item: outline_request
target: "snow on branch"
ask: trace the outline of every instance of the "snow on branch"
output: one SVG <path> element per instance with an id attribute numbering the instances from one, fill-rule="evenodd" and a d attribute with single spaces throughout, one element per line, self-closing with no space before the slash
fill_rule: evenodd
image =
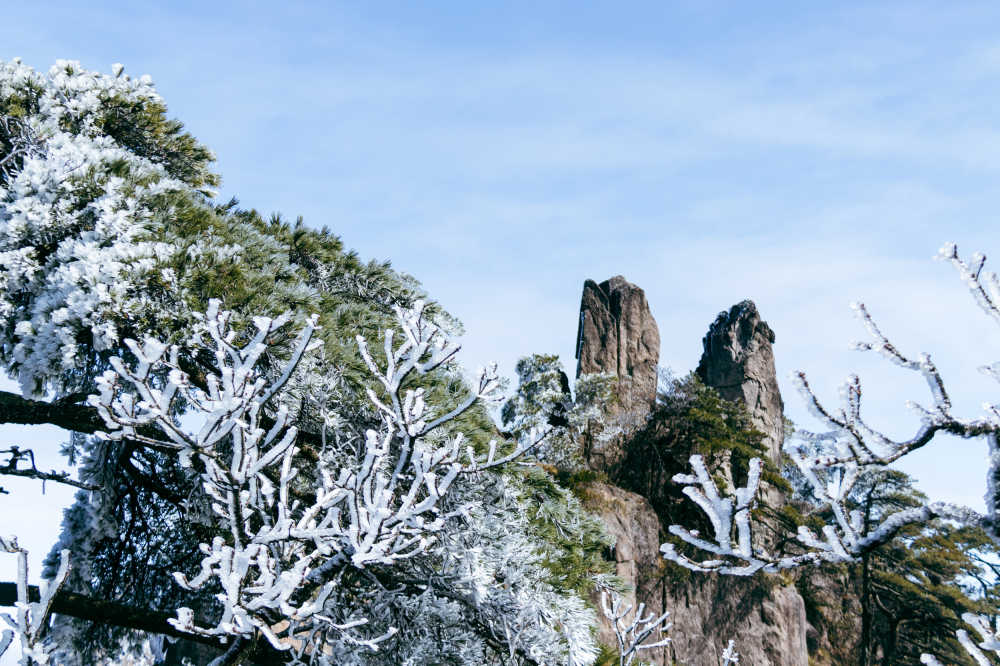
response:
<path id="1" fill-rule="evenodd" d="M 994 666 L 995 662 L 988 657 L 986 653 L 1000 656 L 1000 619 L 996 619 L 996 624 L 992 627 L 990 617 L 967 612 L 962 615 L 962 619 L 977 632 L 980 639 L 978 643 L 970 636 L 969 632 L 963 629 L 957 631 L 956 636 L 963 649 L 973 658 L 978 666 Z M 920 658 L 922 663 L 928 666 L 943 666 L 933 655 L 923 654 Z"/>
<path id="2" fill-rule="evenodd" d="M 816 459 L 792 456 L 811 485 L 814 496 L 833 513 L 835 523 L 824 527 L 819 535 L 804 526 L 799 526 L 796 537 L 805 550 L 797 554 L 776 556 L 769 553 L 755 537 L 750 513 L 759 487 L 762 460 L 755 458 L 750 461 L 747 485 L 736 489 L 732 497 L 722 496 L 700 455 L 689 458 L 694 475 L 680 474 L 674 476 L 673 481 L 686 485 L 683 491 L 706 514 L 713 528 L 712 541 L 679 525 L 670 525 L 668 531 L 689 545 L 709 555 L 709 559 L 696 561 L 679 552 L 675 544 L 665 543 L 660 548 L 665 558 L 694 571 L 748 576 L 760 571 L 771 573 L 818 561 L 849 561 L 869 550 L 888 541 L 908 525 L 925 523 L 935 518 L 945 518 L 968 524 L 980 522 L 980 517 L 969 509 L 945 503 L 934 503 L 893 513 L 874 525 L 865 524 L 860 511 L 850 508 L 851 493 L 859 477 L 859 466 L 847 464 L 834 467 L 810 466 Z"/>
<path id="3" fill-rule="evenodd" d="M 1000 430 L 1000 417 L 993 406 L 988 407 L 988 415 L 978 419 L 960 419 L 951 414 L 952 404 L 940 373 L 928 354 L 921 354 L 916 360 L 905 355 L 880 331 L 864 304 L 857 303 L 852 306 L 873 338 L 872 342 L 857 342 L 853 347 L 863 351 L 875 351 L 900 367 L 919 373 L 930 388 L 933 404 L 929 409 L 911 401 L 906 405 L 920 416 L 921 425 L 911 438 L 903 440 L 893 440 L 868 424 L 861 415 L 862 389 L 860 379 L 852 374 L 840 388 L 841 408 L 835 412 L 826 408 L 812 391 L 804 373 L 798 372 L 792 376 L 812 415 L 829 427 L 829 431 L 818 434 L 804 431 L 795 433 L 799 439 L 819 445 L 828 454 L 820 461 L 827 466 L 850 461 L 870 465 L 886 465 L 929 443 L 937 433 L 942 431 L 968 438 L 990 434 Z"/>
<path id="4" fill-rule="evenodd" d="M 729 640 L 727 645 L 720 657 L 720 666 L 727 666 L 730 664 L 739 664 L 739 655 L 735 648 L 735 641 Z"/>
<path id="5" fill-rule="evenodd" d="M 384 332 L 385 366 L 381 367 L 359 336 L 359 350 L 377 388 L 366 391 L 381 420 L 381 428 L 367 430 L 356 464 L 334 469 L 322 466 L 301 476 L 295 464 L 298 432 L 286 407 L 277 399 L 311 346 L 317 318 L 308 318 L 277 378 L 266 376 L 259 363 L 275 333 L 288 325 L 289 317 L 253 319 L 256 333 L 242 345 L 227 313 L 213 300 L 202 319 L 208 350 L 215 358 L 216 372 L 207 376 L 207 390 L 194 386 L 178 364 L 180 349 L 151 339 L 126 342 L 138 362 L 131 368 L 118 358 L 99 381 L 100 395 L 90 399 L 112 430 L 106 437 L 139 439 L 154 425 L 166 436 L 154 444 L 177 453 L 182 463 L 199 474 L 215 515 L 217 533 L 210 543 L 200 544 L 204 555 L 199 572 L 193 578 L 179 571 L 174 578 L 183 588 L 198 589 L 212 583 L 221 586 L 222 615 L 214 627 L 197 626 L 191 609 L 178 608 L 175 628 L 207 636 L 251 638 L 259 632 L 277 649 L 315 656 L 324 654 L 325 642 L 335 640 L 376 650 L 396 629 L 372 637 L 360 633 L 370 620 L 362 616 L 336 621 L 333 601 L 342 570 L 391 565 L 429 551 L 449 516 L 437 506 L 460 473 L 481 471 L 511 461 L 530 447 L 519 447 L 507 455 L 497 457 L 495 441 L 486 456 L 477 456 L 460 433 L 427 436 L 469 409 L 476 400 L 490 399 L 499 386 L 495 366 L 483 371 L 469 398 L 437 417 L 422 388 L 410 388 L 409 375 L 428 373 L 454 357 L 457 349 L 423 313 L 423 303 L 396 311 L 400 330 Z M 181 424 L 186 423 L 197 422 L 200 426 L 190 431 Z"/>
<path id="6" fill-rule="evenodd" d="M 926 407 L 909 400 L 906 405 L 918 414 L 920 425 L 911 437 L 901 440 L 892 439 L 868 423 L 861 415 L 862 386 L 858 377 L 852 374 L 841 388 L 841 405 L 837 411 L 826 408 L 811 389 L 803 372 L 796 373 L 794 379 L 812 414 L 829 428 L 826 432 L 816 433 L 801 431 L 795 434 L 800 443 L 785 447 L 819 495 L 837 510 L 837 502 L 864 470 L 885 466 L 930 443 L 938 433 L 945 432 L 964 438 L 985 437 L 990 447 L 986 502 L 989 512 L 984 518 L 965 508 L 942 504 L 930 505 L 920 514 L 890 516 L 891 523 L 875 530 L 879 534 L 888 534 L 894 524 L 902 522 L 920 522 L 939 516 L 982 525 L 998 537 L 997 517 L 1000 506 L 1000 453 L 997 446 L 997 434 L 1000 430 L 1000 406 L 985 403 L 985 416 L 968 419 L 953 415 L 951 400 L 940 372 L 927 353 L 912 357 L 902 352 L 881 330 L 863 304 L 854 304 L 853 308 L 869 333 L 871 341 L 855 343 L 855 348 L 864 351 L 875 351 L 899 367 L 918 373 L 928 385 L 932 403 Z M 969 262 L 961 261 L 955 244 L 947 243 L 941 249 L 938 256 L 953 263 L 981 309 L 1000 323 L 1000 285 L 994 273 L 983 273 L 985 255 L 975 253 Z M 838 514 L 837 519 L 848 539 L 854 541 L 849 516 Z M 1000 363 L 980 368 L 980 371 L 1000 380 Z M 877 543 L 879 538 L 868 538 L 869 543 Z"/>
<path id="7" fill-rule="evenodd" d="M 987 257 L 980 252 L 973 253 L 968 262 L 962 261 L 959 256 L 957 245 L 952 242 L 947 242 L 940 249 L 937 256 L 938 259 L 951 262 L 955 267 L 972 294 L 978 306 L 988 315 L 1000 324 L 1000 280 L 995 272 L 982 273 Z"/>
<path id="8" fill-rule="evenodd" d="M 436 325 L 423 317 L 424 301 L 417 301 L 411 309 L 395 308 L 404 336 L 398 347 L 394 347 L 395 331 L 387 330 L 384 336 L 385 368 L 380 367 L 369 351 L 367 342 L 361 335 L 356 338 L 362 358 L 374 377 L 378 379 L 387 397 L 382 400 L 372 387 L 367 390 L 368 398 L 377 408 L 388 429 L 397 429 L 403 450 L 399 465 L 405 465 L 405 457 L 413 454 L 413 441 L 425 437 L 440 426 L 457 418 L 478 401 L 492 401 L 497 399 L 500 382 L 495 363 L 480 369 L 471 394 L 450 411 L 435 418 L 427 414 L 424 389 L 401 391 L 407 379 L 412 373 L 425 374 L 439 367 L 453 358 L 460 348 L 448 341 L 444 332 Z M 537 446 L 547 435 L 549 429 L 536 429 L 526 442 L 517 446 L 509 454 L 497 458 L 497 441 L 490 441 L 486 457 L 477 457 L 471 448 L 459 451 L 463 442 L 460 436 L 453 440 L 454 447 L 445 464 L 456 465 L 455 473 L 481 471 L 509 463 Z M 465 466 L 457 465 L 463 453 L 469 463 Z M 396 481 L 395 472 L 391 484 Z"/>
<path id="9" fill-rule="evenodd" d="M 619 666 L 630 666 L 637 657 L 640 651 L 669 646 L 671 640 L 668 636 L 649 644 L 645 641 L 655 634 L 661 636 L 669 631 L 672 625 L 668 620 L 670 613 L 666 612 L 659 616 L 652 613 L 644 616 L 645 605 L 641 603 L 634 610 L 632 605 L 626 603 L 620 594 L 614 589 L 601 585 L 601 606 L 603 614 L 611 623 L 616 636 L 619 655 Z"/>
<path id="10" fill-rule="evenodd" d="M 48 639 L 49 622 L 54 598 L 69 574 L 69 550 L 62 550 L 60 554 L 60 564 L 55 576 L 40 594 L 39 602 L 30 602 L 29 595 L 27 551 L 19 546 L 16 537 L 0 538 L 0 550 L 17 555 L 17 587 L 16 617 L 6 614 L 0 616 L 9 627 L 0 634 L 0 657 L 8 650 L 16 634 L 19 640 L 22 654 L 19 664 L 26 666 L 34 664 L 49 665 L 55 646 Z"/>
<path id="11" fill-rule="evenodd" d="M 711 559 L 695 561 L 680 553 L 672 542 L 663 544 L 660 549 L 665 558 L 692 570 L 702 572 L 716 572 L 730 575 L 749 576 L 759 571 L 772 572 L 793 567 L 815 557 L 811 554 L 774 559 L 761 548 L 755 547 L 750 514 L 759 488 L 762 461 L 756 457 L 750 460 L 747 482 L 743 488 L 736 488 L 732 497 L 723 497 L 709 472 L 701 455 L 693 455 L 688 459 L 695 474 L 676 474 L 672 481 L 685 485 L 683 492 L 706 514 L 713 528 L 713 541 L 702 538 L 699 533 L 677 525 L 670 525 L 668 531 L 690 545 L 711 555 Z M 734 530 L 736 535 L 736 544 L 732 543 Z"/>
<path id="12" fill-rule="evenodd" d="M 29 156 L 38 154 L 41 150 L 41 141 L 37 133 L 30 125 L 15 117 L 6 114 L 0 116 L 0 134 L 9 146 L 9 151 L 0 154 L 0 176 L 5 180 L 10 180 L 15 172 L 18 160 L 23 160 Z"/>
<path id="13" fill-rule="evenodd" d="M 870 335 L 870 341 L 855 344 L 855 349 L 877 352 L 897 366 L 920 374 L 930 389 L 931 406 L 906 403 L 920 416 L 920 426 L 910 439 L 893 440 L 861 417 L 862 391 L 860 379 L 852 374 L 840 390 L 841 405 L 836 410 L 827 408 L 812 391 L 803 372 L 793 377 L 812 414 L 829 429 L 819 433 L 799 431 L 784 447 L 802 475 L 812 495 L 834 518 L 819 534 L 801 525 L 796 536 L 805 551 L 791 556 L 771 557 L 753 537 L 750 510 L 759 483 L 760 461 L 752 461 L 747 486 L 736 490 L 734 496 L 723 498 L 699 456 L 690 458 L 694 475 L 676 475 L 674 480 L 685 485 L 684 491 L 707 515 L 715 531 L 711 540 L 674 524 L 668 531 L 711 557 L 698 563 L 679 553 L 673 544 L 662 545 L 663 556 L 691 569 L 746 576 L 760 570 L 769 572 L 810 562 L 850 560 L 894 538 L 903 528 L 941 518 L 968 525 L 980 525 L 1000 539 L 1000 445 L 1000 406 L 987 404 L 983 418 L 963 419 L 952 414 L 952 403 L 939 370 L 927 354 L 912 357 L 904 353 L 886 337 L 862 303 L 853 307 Z M 940 431 L 966 438 L 985 436 L 991 450 L 987 497 L 988 515 L 984 517 L 969 508 L 941 502 L 901 510 L 873 521 L 865 518 L 857 508 L 856 495 L 858 481 L 928 444 Z M 955 264 L 982 309 L 1000 322 L 1000 283 L 995 274 L 982 274 L 985 257 L 977 253 L 968 264 L 960 260 L 954 244 L 946 244 L 939 255 Z M 1000 363 L 982 369 L 1000 380 Z"/>

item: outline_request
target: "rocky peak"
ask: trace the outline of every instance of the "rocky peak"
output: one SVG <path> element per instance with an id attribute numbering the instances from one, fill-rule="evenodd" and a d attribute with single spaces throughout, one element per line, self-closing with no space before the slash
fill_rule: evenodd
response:
<path id="1" fill-rule="evenodd" d="M 739 579 L 707 574 L 672 575 L 658 548 L 666 529 L 646 497 L 603 482 L 591 482 L 581 489 L 587 508 L 601 517 L 616 544 L 612 552 L 617 575 L 625 582 L 627 603 L 644 603 L 648 613 L 671 612 L 673 642 L 669 646 L 642 654 L 644 660 L 654 665 L 716 666 L 729 638 L 737 639 L 742 663 L 758 666 L 807 666 L 805 603 L 794 587 L 775 579 Z M 578 375 L 595 372 L 613 373 L 631 389 L 632 402 L 647 413 L 655 398 L 659 334 L 642 290 L 618 276 L 600 284 L 587 280 L 584 285 L 577 340 Z M 705 383 L 716 388 L 726 399 L 744 401 L 756 426 L 766 433 L 772 452 L 780 451 L 783 431 L 782 403 L 775 376 L 773 353 L 774 332 L 761 319 L 753 302 L 745 301 L 720 314 L 704 338 L 704 352 L 697 372 Z M 586 456 L 591 468 L 609 470 L 617 450 Z M 601 615 L 598 636 L 605 644 L 614 645 L 614 630 Z"/>
<path id="2" fill-rule="evenodd" d="M 630 407 L 645 406 L 646 413 L 655 401 L 660 340 L 658 327 L 650 311 L 644 291 L 621 276 L 616 276 L 599 284 L 586 279 L 583 289 L 577 338 L 576 355 L 578 360 L 577 375 L 598 372 L 616 374 L 629 390 L 623 392 L 623 403 Z"/>
<path id="3" fill-rule="evenodd" d="M 703 340 L 703 353 L 696 372 L 705 384 L 716 389 L 723 398 L 744 403 L 756 428 L 763 432 L 772 460 L 779 463 L 784 436 L 783 403 L 777 381 L 773 354 L 774 331 L 762 320 L 755 304 L 749 300 L 744 300 L 718 315 Z"/>
<path id="4" fill-rule="evenodd" d="M 619 275 L 598 284 L 591 280 L 585 280 L 582 295 L 576 347 L 577 376 L 593 373 L 608 373 L 618 378 L 618 400 L 615 406 L 605 417 L 608 423 L 617 424 L 623 434 L 633 432 L 644 423 L 655 402 L 660 341 L 658 328 L 650 310 L 643 290 Z M 623 437 L 597 438 L 584 446 L 584 458 L 592 469 L 606 472 L 615 469 L 623 455 Z"/>

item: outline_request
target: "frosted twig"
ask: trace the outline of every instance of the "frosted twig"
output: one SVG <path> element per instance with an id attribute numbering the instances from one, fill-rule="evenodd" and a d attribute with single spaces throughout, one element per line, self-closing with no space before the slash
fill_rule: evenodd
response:
<path id="1" fill-rule="evenodd" d="M 187 589 L 200 589 L 212 580 L 221 586 L 222 614 L 214 628 L 195 625 L 193 612 L 182 607 L 171 622 L 179 630 L 210 636 L 265 637 L 276 650 L 300 649 L 304 635 L 319 643 L 310 650 L 320 655 L 328 632 L 336 632 L 339 640 L 372 650 L 395 633 L 395 628 L 369 637 L 356 632 L 369 623 L 365 616 L 338 623 L 330 619 L 327 606 L 338 580 L 337 570 L 390 565 L 428 551 L 450 516 L 437 508 L 460 472 L 479 472 L 513 461 L 531 446 L 520 446 L 508 455 L 497 457 L 495 441 L 483 459 L 468 451 L 462 434 L 428 436 L 469 409 L 478 400 L 490 399 L 499 386 L 495 365 L 482 372 L 471 396 L 440 417 L 430 419 L 423 389 L 410 387 L 410 375 L 431 372 L 457 353 L 438 327 L 424 318 L 422 302 L 407 310 L 397 308 L 398 338 L 391 329 L 384 336 L 385 366 L 380 366 L 359 337 L 359 352 L 381 391 L 366 391 L 383 424 L 366 432 L 357 466 L 315 470 L 311 502 L 292 492 L 298 431 L 280 397 L 311 345 L 317 318 L 308 318 L 277 378 L 269 382 L 259 365 L 273 335 L 287 325 L 290 317 L 255 317 L 256 334 L 240 347 L 230 326 L 231 315 L 212 301 L 202 321 L 217 369 L 205 379 L 206 390 L 193 386 L 179 364 L 180 349 L 149 339 L 141 343 L 126 341 L 138 361 L 134 369 L 113 358 L 111 370 L 98 380 L 101 393 L 90 400 L 113 429 L 109 437 L 135 436 L 138 429 L 153 424 L 169 438 L 159 443 L 176 451 L 185 466 L 199 460 L 203 487 L 212 502 L 220 533 L 200 547 L 204 555 L 198 574 L 175 573 L 176 582 Z M 177 419 L 180 404 L 202 420 L 199 428 L 188 432 Z M 264 406 L 276 403 L 269 428 L 263 427 Z M 273 624 L 275 616 L 289 619 L 284 625 Z"/>
<path id="2" fill-rule="evenodd" d="M 617 591 L 609 587 L 601 585 L 601 606 L 603 614 L 612 624 L 616 637 L 619 656 L 619 666 L 630 666 L 637 657 L 640 651 L 664 647 L 670 644 L 671 639 L 663 634 L 669 631 L 672 625 L 668 620 L 670 613 L 666 612 L 659 616 L 652 613 L 644 616 L 645 605 L 641 603 L 635 609 L 623 599 Z M 655 634 L 663 636 L 660 640 L 650 643 L 644 642 Z"/>
<path id="3" fill-rule="evenodd" d="M 684 492 L 707 514 L 715 532 L 712 541 L 674 524 L 668 531 L 692 546 L 713 556 L 698 563 L 678 553 L 673 543 L 661 546 L 665 557 L 693 570 L 748 575 L 760 570 L 770 572 L 814 561 L 848 561 L 894 538 L 904 527 L 940 518 L 984 527 L 1000 540 L 1000 448 L 997 435 L 1000 430 L 1000 406 L 986 405 L 986 416 L 975 419 L 960 419 L 952 414 L 952 403 L 939 370 L 926 353 L 912 359 L 887 338 L 863 304 L 853 305 L 872 340 L 854 345 L 857 349 L 877 352 L 894 364 L 921 375 L 930 390 L 933 404 L 929 407 L 908 403 L 920 416 L 921 426 L 910 439 L 894 440 L 868 424 L 861 415 L 862 391 L 860 379 L 852 374 L 840 389 L 841 407 L 834 411 L 821 404 L 801 371 L 793 377 L 812 414 L 830 429 L 820 433 L 798 431 L 785 449 L 806 480 L 814 497 L 830 510 L 834 521 L 817 534 L 801 525 L 796 536 L 808 551 L 795 556 L 772 558 L 750 536 L 749 504 L 759 484 L 759 461 L 753 460 L 747 486 L 736 490 L 735 498 L 722 497 L 698 456 L 690 459 L 695 475 L 677 475 L 674 480 L 686 485 Z M 851 504 L 851 496 L 859 479 L 930 443 L 940 431 L 968 438 L 985 436 L 990 447 L 990 467 L 987 486 L 988 513 L 985 517 L 968 508 L 940 502 L 898 511 L 871 525 Z M 939 255 L 955 264 L 982 309 L 1000 323 L 1000 283 L 994 274 L 982 275 L 985 257 L 977 253 L 968 264 L 960 260 L 953 244 L 946 244 Z M 1000 363 L 982 370 L 1000 379 Z M 734 529 L 737 533 L 737 545 L 731 541 Z"/>
<path id="4" fill-rule="evenodd" d="M 730 664 L 735 664 L 739 663 L 739 655 L 735 648 L 735 644 L 734 640 L 729 640 L 727 645 L 720 657 L 720 666 L 727 666 Z"/>
<path id="5" fill-rule="evenodd" d="M 38 664 L 44 665 L 49 663 L 55 648 L 47 639 L 47 635 L 52 607 L 55 597 L 69 573 L 69 551 L 64 549 L 60 553 L 60 564 L 55 576 L 41 592 L 39 602 L 30 602 L 29 596 L 27 551 L 19 546 L 16 537 L 4 538 L 0 536 L 0 550 L 17 555 L 17 590 L 16 617 L 6 614 L 0 616 L 9 627 L 0 634 L 0 657 L 7 651 L 16 633 L 20 643 L 22 655 L 19 663 L 23 666 Z"/>
<path id="6" fill-rule="evenodd" d="M 665 558 L 692 570 L 703 572 L 711 571 L 732 575 L 749 576 L 759 571 L 772 572 L 792 567 L 816 558 L 813 554 L 790 556 L 775 559 L 754 545 L 750 513 L 759 487 L 762 462 L 759 458 L 751 459 L 746 486 L 735 490 L 733 497 L 723 497 L 709 472 L 701 455 L 692 455 L 689 459 L 694 475 L 676 474 L 672 480 L 685 486 L 683 491 L 707 516 L 713 527 L 713 541 L 702 538 L 698 533 L 677 525 L 670 525 L 669 532 L 688 544 L 713 556 L 710 560 L 695 561 L 680 553 L 672 543 L 664 543 L 660 548 Z M 732 542 L 735 529 L 737 542 Z"/>
<path id="7" fill-rule="evenodd" d="M 909 439 L 894 440 L 868 424 L 861 414 L 861 382 L 853 374 L 841 388 L 841 408 L 835 412 L 824 407 L 809 386 L 804 373 L 798 372 L 793 377 L 811 412 L 830 429 L 819 434 L 801 430 L 795 435 L 800 443 L 786 447 L 821 499 L 830 503 L 846 536 L 851 539 L 851 520 L 838 507 L 845 493 L 863 470 L 887 465 L 928 444 L 942 431 L 964 438 L 985 436 L 990 446 L 986 501 L 988 511 L 985 517 L 958 507 L 944 507 L 949 514 L 960 514 L 964 521 L 982 526 L 1000 539 L 997 517 L 1000 512 L 1000 454 L 997 450 L 996 438 L 1000 428 L 1000 406 L 984 404 L 986 415 L 968 420 L 952 414 L 952 402 L 940 372 L 927 353 L 913 358 L 903 353 L 881 330 L 863 304 L 854 304 L 854 308 L 870 335 L 871 341 L 854 344 L 856 349 L 877 352 L 894 364 L 921 375 L 930 390 L 932 405 L 926 408 L 911 401 L 906 404 L 920 416 L 920 426 Z M 969 262 L 961 261 L 955 244 L 946 242 L 937 256 L 954 264 L 981 309 L 1000 323 L 1000 285 L 995 274 L 982 272 L 986 256 L 975 253 Z M 1000 363 L 979 368 L 985 373 L 1000 380 Z M 924 518 L 943 515 L 938 511 L 931 510 Z"/>
<path id="8" fill-rule="evenodd" d="M 42 487 L 44 493 L 44 484 L 49 481 L 63 484 L 86 490 L 97 490 L 100 486 L 76 480 L 71 478 L 69 472 L 59 472 L 54 470 L 47 472 L 38 469 L 36 465 L 33 451 L 29 449 L 23 449 L 13 445 L 10 449 L 0 450 L 0 456 L 8 456 L 7 461 L 0 466 L 0 475 L 16 476 L 38 480 L 42 481 Z M 0 493 L 8 493 L 0 486 Z"/>

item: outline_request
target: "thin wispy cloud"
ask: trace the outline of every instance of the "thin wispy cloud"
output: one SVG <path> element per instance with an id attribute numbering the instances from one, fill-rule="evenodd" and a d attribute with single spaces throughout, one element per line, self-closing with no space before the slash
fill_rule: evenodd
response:
<path id="1" fill-rule="evenodd" d="M 839 4 L 836 8 L 695 3 L 565 6 L 543 3 L 508 4 L 502 11 L 475 2 L 383 7 L 309 3 L 140 6 L 110 2 L 7 7 L 0 35 L 4 58 L 20 55 L 39 69 L 64 56 L 98 69 L 123 61 L 131 74 L 151 73 L 174 114 L 219 155 L 223 197 L 238 196 L 244 204 L 333 229 L 365 258 L 386 259 L 414 276 L 466 324 L 465 359 L 472 366 L 497 358 L 510 374 L 519 355 L 558 352 L 570 371 L 581 282 L 621 274 L 645 288 L 663 336 L 662 362 L 683 373 L 697 364 L 701 337 L 716 313 L 743 298 L 754 298 L 778 335 L 776 354 L 787 406 L 796 422 L 806 418 L 784 375 L 805 368 L 822 394 L 834 400 L 836 386 L 852 367 L 869 377 L 871 407 L 899 434 L 913 424 L 901 403 L 924 395 L 918 383 L 846 348 L 862 334 L 846 303 L 862 297 L 909 351 L 931 350 L 956 388 L 956 401 L 973 410 L 991 387 L 973 372 L 976 365 L 1000 358 L 997 331 L 980 317 L 949 269 L 929 259 L 944 240 L 957 240 L 963 250 L 1000 251 L 995 215 L 1000 167 L 1000 126 L 995 117 L 1000 87 L 1000 43 L 991 32 L 1000 12 L 994 5 Z M 969 446 L 918 455 L 913 470 L 933 496 L 974 502 L 956 476 L 979 459 Z"/>

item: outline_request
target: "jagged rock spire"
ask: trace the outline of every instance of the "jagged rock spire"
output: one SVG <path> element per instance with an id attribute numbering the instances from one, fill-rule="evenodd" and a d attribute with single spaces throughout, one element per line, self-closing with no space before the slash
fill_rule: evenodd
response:
<path id="1" fill-rule="evenodd" d="M 784 436 L 783 403 L 777 381 L 773 355 L 774 332 L 761 318 L 754 302 L 745 300 L 718 315 L 703 340 L 703 353 L 696 372 L 705 384 L 716 389 L 724 399 L 744 402 L 756 428 L 765 434 L 765 440 L 773 462 L 779 463 Z"/>
<path id="2" fill-rule="evenodd" d="M 576 346 L 577 376 L 593 373 L 607 373 L 618 377 L 618 401 L 605 417 L 605 422 L 614 429 L 620 429 L 620 436 L 588 439 L 584 446 L 584 459 L 592 469 L 608 472 L 616 468 L 624 454 L 623 443 L 627 434 L 642 426 L 655 403 L 660 340 L 658 328 L 652 316 L 643 290 L 619 275 L 599 284 L 586 279 L 583 289 Z"/>
<path id="3" fill-rule="evenodd" d="M 621 276 L 616 276 L 599 284 L 591 280 L 584 281 L 576 346 L 577 375 L 599 372 L 612 373 L 629 383 L 627 394 L 623 396 L 623 402 L 646 406 L 646 411 L 655 402 L 660 342 L 658 327 L 650 311 L 644 291 Z"/>
<path id="4" fill-rule="evenodd" d="M 806 666 L 809 660 L 806 638 L 807 621 L 804 601 L 794 586 L 774 579 L 695 575 L 677 580 L 665 575 L 659 545 L 668 525 L 661 525 L 654 508 L 645 497 L 596 480 L 581 487 L 587 508 L 602 518 L 616 545 L 612 553 L 617 575 L 630 587 L 626 595 L 628 603 L 645 603 L 647 612 L 660 613 L 668 609 L 672 614 L 674 643 L 642 657 L 654 665 L 716 666 L 719 654 L 730 638 L 739 638 L 740 663 L 758 666 Z M 783 407 L 775 376 L 773 352 L 774 333 L 761 319 L 753 302 L 745 301 L 720 314 L 704 339 L 704 352 L 697 372 L 705 383 L 716 388 L 726 399 L 744 401 L 756 427 L 765 432 L 772 455 L 778 455 L 783 438 Z M 618 276 L 600 285 L 588 280 L 585 284 L 578 333 L 578 373 L 610 372 L 622 377 L 645 377 L 646 397 L 651 403 L 655 393 L 659 335 L 641 290 Z M 599 613 L 599 638 L 612 644 L 614 634 L 608 621 Z M 609 469 L 597 457 L 588 457 L 588 463 L 595 469 Z"/>

